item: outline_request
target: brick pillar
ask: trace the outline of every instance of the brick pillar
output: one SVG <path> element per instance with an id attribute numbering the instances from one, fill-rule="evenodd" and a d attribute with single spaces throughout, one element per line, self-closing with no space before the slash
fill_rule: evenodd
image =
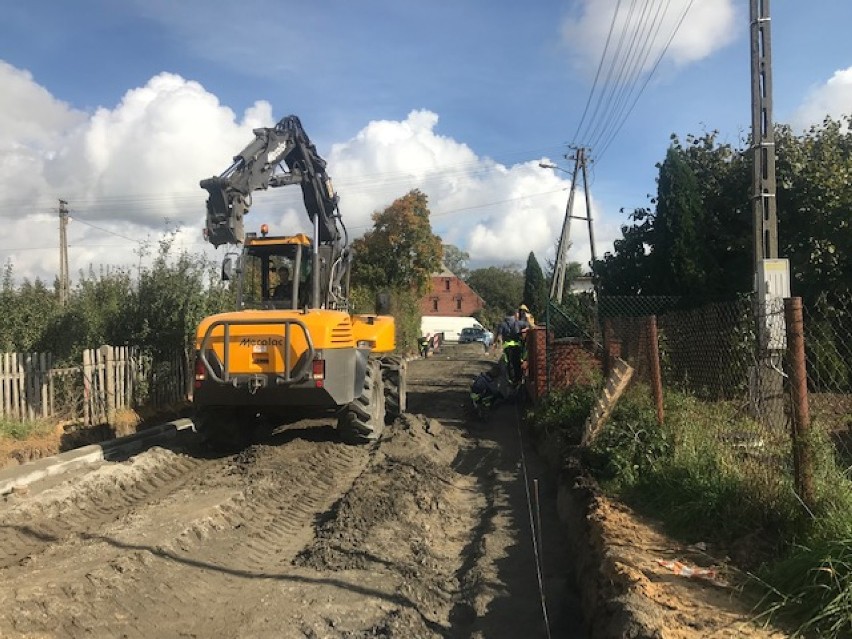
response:
<path id="1" fill-rule="evenodd" d="M 547 329 L 543 326 L 536 326 L 529 330 L 527 334 L 526 343 L 528 355 L 527 390 L 532 400 L 536 401 L 546 394 L 547 384 Z"/>

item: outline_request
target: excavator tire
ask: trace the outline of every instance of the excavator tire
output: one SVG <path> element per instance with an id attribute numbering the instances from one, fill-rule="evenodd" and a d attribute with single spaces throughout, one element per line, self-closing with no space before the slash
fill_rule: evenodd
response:
<path id="1" fill-rule="evenodd" d="M 391 423 L 407 409 L 407 361 L 401 356 L 392 356 L 386 356 L 381 359 L 382 374 L 384 383 L 384 391 L 386 407 L 386 414 L 385 419 L 386 423 Z"/>
<path id="2" fill-rule="evenodd" d="M 352 402 L 344 409 L 339 418 L 337 427 L 341 440 L 349 444 L 367 444 L 377 442 L 380 438 L 385 424 L 385 398 L 381 367 L 377 360 L 371 360 L 368 366 L 361 395 Z"/>

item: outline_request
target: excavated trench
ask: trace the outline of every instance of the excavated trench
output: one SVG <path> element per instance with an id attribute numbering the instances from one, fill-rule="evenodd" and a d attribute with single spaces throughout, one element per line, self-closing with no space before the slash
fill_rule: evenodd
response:
<path id="1" fill-rule="evenodd" d="M 558 521 L 555 483 L 523 434 L 516 405 L 501 406 L 484 422 L 469 421 L 466 410 L 468 384 L 490 361 L 472 344 L 409 363 L 409 411 L 387 429 L 381 442 L 375 447 L 348 446 L 339 442 L 330 420 L 305 420 L 280 427 L 271 437 L 234 455 L 216 456 L 191 439 L 178 440 L 171 448 L 152 448 L 124 462 L 103 464 L 71 480 L 7 497 L 0 507 L 0 636 L 7 637 L 381 637 L 586 637 L 586 625 L 572 572 L 575 553 L 566 526 Z"/>

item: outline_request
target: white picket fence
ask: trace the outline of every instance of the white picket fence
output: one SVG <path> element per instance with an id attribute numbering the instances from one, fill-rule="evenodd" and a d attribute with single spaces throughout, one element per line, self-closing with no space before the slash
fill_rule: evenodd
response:
<path id="1" fill-rule="evenodd" d="M 83 351 L 81 366 L 53 368 L 53 355 L 49 353 L 0 353 L 0 417 L 15 420 L 58 418 L 83 421 L 87 425 L 110 423 L 118 410 L 125 408 L 138 408 L 143 405 L 156 408 L 177 404 L 187 400 L 189 374 L 187 359 L 183 353 L 178 353 L 164 361 L 154 361 L 134 347 L 104 346 Z"/>

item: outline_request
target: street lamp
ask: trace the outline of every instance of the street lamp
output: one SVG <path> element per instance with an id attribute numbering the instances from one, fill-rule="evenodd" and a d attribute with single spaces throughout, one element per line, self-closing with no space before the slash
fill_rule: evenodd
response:
<path id="1" fill-rule="evenodd" d="M 570 175 L 570 172 L 554 164 L 549 163 L 539 162 L 539 167 L 541 168 L 558 170 L 563 172 Z"/>

